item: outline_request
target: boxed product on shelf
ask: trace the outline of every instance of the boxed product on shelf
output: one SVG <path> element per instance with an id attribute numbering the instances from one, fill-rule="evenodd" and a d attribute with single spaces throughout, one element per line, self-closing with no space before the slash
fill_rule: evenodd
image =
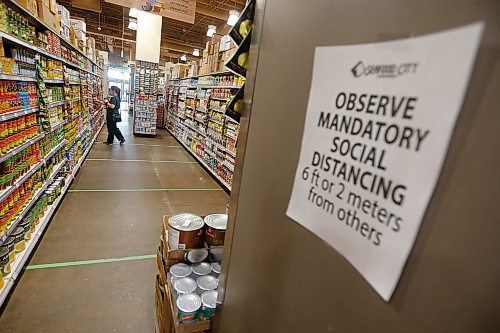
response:
<path id="1" fill-rule="evenodd" d="M 36 0 L 18 0 L 18 2 L 34 15 L 38 15 L 37 2 Z"/>
<path id="2" fill-rule="evenodd" d="M 63 5 L 59 5 L 58 3 L 57 8 L 58 14 L 61 20 L 61 26 L 69 29 L 70 25 L 71 27 L 70 13 Z"/>
<path id="3" fill-rule="evenodd" d="M 55 31 L 59 32 L 60 28 L 60 20 L 58 15 L 53 13 L 50 9 L 45 3 L 41 1 L 37 1 L 38 9 L 38 15 L 41 20 L 48 26 Z"/>

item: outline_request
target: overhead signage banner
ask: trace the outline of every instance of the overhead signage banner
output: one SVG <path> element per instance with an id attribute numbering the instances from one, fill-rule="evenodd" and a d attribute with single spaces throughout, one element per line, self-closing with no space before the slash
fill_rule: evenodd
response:
<path id="1" fill-rule="evenodd" d="M 142 11 L 167 17 L 173 19 L 193 24 L 195 19 L 196 4 L 196 0 L 154 0 L 150 1 L 138 0 L 104 0 L 107 2 L 131 8 L 135 8 Z"/>
<path id="2" fill-rule="evenodd" d="M 287 214 L 291 218 L 330 244 L 356 268 L 385 301 L 390 300 L 412 248 L 441 170 L 456 120 L 462 104 L 482 33 L 484 24 L 480 23 L 420 37 L 387 42 L 359 45 L 324 47 L 316 47 L 313 73 L 300 155 Z"/>
<path id="3" fill-rule="evenodd" d="M 160 46 L 161 42 L 162 20 L 161 16 L 151 14 L 144 12 L 138 12 L 138 26 L 136 40 L 136 49 L 135 59 L 158 64 L 160 59 Z"/>

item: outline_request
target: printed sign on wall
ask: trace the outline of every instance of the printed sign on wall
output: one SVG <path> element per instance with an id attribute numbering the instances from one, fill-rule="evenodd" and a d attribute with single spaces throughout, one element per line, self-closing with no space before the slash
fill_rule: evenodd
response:
<path id="1" fill-rule="evenodd" d="M 395 41 L 361 45 L 322 47 L 316 47 L 313 73 L 300 156 L 287 215 L 333 246 L 359 271 L 384 300 L 390 300 L 411 250 L 439 176 L 456 120 L 460 110 L 484 25 L 479 23 L 473 25 L 420 37 Z"/>
<path id="2" fill-rule="evenodd" d="M 196 4 L 196 0 L 152 0 L 148 1 L 142 0 L 104 0 L 107 2 L 112 3 L 131 8 L 135 8 L 146 12 L 163 16 L 173 19 L 193 24 L 195 19 Z"/>

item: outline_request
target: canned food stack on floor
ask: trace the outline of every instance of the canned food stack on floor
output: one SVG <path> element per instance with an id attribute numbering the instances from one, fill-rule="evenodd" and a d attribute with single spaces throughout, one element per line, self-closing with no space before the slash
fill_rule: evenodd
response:
<path id="1" fill-rule="evenodd" d="M 212 214 L 203 218 L 190 213 L 183 213 L 171 216 L 164 216 L 163 223 L 163 230 L 157 254 L 157 261 L 159 272 L 156 279 L 156 331 L 163 333 L 209 332 L 215 315 L 217 300 L 217 293 L 227 219 L 227 214 Z"/>

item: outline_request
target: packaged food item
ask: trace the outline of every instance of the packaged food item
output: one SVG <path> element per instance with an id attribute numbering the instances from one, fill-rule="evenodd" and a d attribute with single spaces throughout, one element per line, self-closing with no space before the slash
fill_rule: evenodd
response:
<path id="1" fill-rule="evenodd" d="M 207 291 L 216 290 L 218 287 L 218 279 L 211 275 L 206 275 L 199 277 L 196 281 L 196 283 L 199 289 L 203 292 Z"/>
<path id="2" fill-rule="evenodd" d="M 224 244 L 225 233 L 226 231 L 228 218 L 227 214 L 210 214 L 205 217 L 204 221 L 206 225 L 205 230 L 205 242 L 210 246 L 220 246 Z"/>
<path id="3" fill-rule="evenodd" d="M 193 214 L 187 213 L 182 213 L 170 217 L 168 221 L 169 226 L 168 229 L 168 244 L 170 249 L 193 249 L 201 247 L 204 223 L 202 218 Z"/>
<path id="4" fill-rule="evenodd" d="M 192 274 L 195 279 L 196 279 L 199 277 L 204 276 L 210 274 L 211 270 L 211 268 L 210 264 L 205 262 L 202 262 L 191 266 L 193 267 L 192 268 Z"/>
<path id="5" fill-rule="evenodd" d="M 187 277 L 183 277 L 185 278 L 181 278 L 174 280 L 173 285 L 174 289 L 177 296 L 184 294 L 194 293 L 195 292 L 197 288 L 197 284 L 194 279 Z"/>
<path id="6" fill-rule="evenodd" d="M 221 270 L 221 266 L 219 262 L 213 262 L 215 263 L 211 263 L 211 273 L 214 277 L 218 278 L 220 274 Z"/>
<path id="7" fill-rule="evenodd" d="M 4 277 L 9 274 L 11 269 L 9 253 L 10 253 L 9 248 L 5 246 L 1 246 L 3 247 L 0 247 L 0 275 Z"/>
<path id="8" fill-rule="evenodd" d="M 189 294 L 185 294 L 181 295 L 177 298 L 176 304 L 178 309 L 178 317 L 179 323 L 185 324 L 188 323 L 192 323 L 198 321 L 200 308 L 201 308 L 201 297 L 193 293 Z"/>
<path id="9" fill-rule="evenodd" d="M 172 283 L 177 279 L 187 277 L 191 274 L 192 270 L 191 266 L 188 265 L 183 263 L 179 263 L 174 265 L 170 268 L 171 279 Z"/>
<path id="10" fill-rule="evenodd" d="M 214 318 L 215 316 L 217 301 L 218 292 L 213 290 L 211 291 L 207 291 L 202 294 L 201 297 L 202 306 L 200 314 L 200 318 L 203 320 L 210 320 Z"/>

